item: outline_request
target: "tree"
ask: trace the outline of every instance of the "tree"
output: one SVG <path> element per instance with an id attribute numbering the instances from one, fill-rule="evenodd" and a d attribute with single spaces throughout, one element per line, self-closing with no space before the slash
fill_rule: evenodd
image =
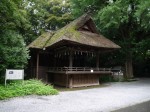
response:
<path id="1" fill-rule="evenodd" d="M 22 9 L 20 3 L 23 1 L 21 0 L 2 0 L 0 3 L 0 57 L 0 77 L 3 75 L 6 68 L 24 68 L 27 63 L 28 56 L 28 52 L 24 42 L 24 38 L 22 37 L 20 33 L 20 29 L 26 29 L 28 26 L 28 21 L 26 17 L 26 11 Z"/>
<path id="2" fill-rule="evenodd" d="M 69 0 L 63 0 L 65 1 L 59 0 L 55 0 L 51 1 L 51 0 L 47 3 L 47 5 L 46 9 L 48 13 L 45 17 L 46 29 L 51 30 L 56 30 L 61 28 L 70 22 L 72 19 L 70 8 L 70 4 Z"/>
<path id="3" fill-rule="evenodd" d="M 2 75 L 6 69 L 10 69 L 14 68 L 13 69 L 17 68 L 19 69 L 23 69 L 27 63 L 27 59 L 29 58 L 28 51 L 26 47 L 26 44 L 25 44 L 23 39 L 21 35 L 20 34 L 15 32 L 16 31 L 7 30 L 0 34 L 1 39 L 0 44 L 0 57 L 1 55 L 0 60 L 0 74 Z"/>
<path id="4" fill-rule="evenodd" d="M 134 48 L 135 48 L 139 49 L 138 44 L 140 44 L 140 40 L 141 41 L 146 38 L 147 33 L 148 35 L 149 29 L 147 28 L 145 29 L 142 24 L 140 21 L 143 19 L 148 20 L 146 19 L 147 15 L 145 18 L 138 18 L 140 17 L 136 15 L 139 10 L 140 9 L 136 7 L 140 7 L 144 4 L 141 4 L 141 1 L 132 0 L 128 0 L 124 1 L 122 0 L 119 0 L 112 2 L 100 11 L 99 12 L 97 17 L 99 20 L 100 24 L 103 28 L 105 30 L 107 29 L 108 32 L 114 30 L 112 31 L 117 32 L 113 35 L 116 36 L 117 40 L 120 41 L 120 45 L 122 46 L 122 53 L 124 54 L 125 58 L 125 77 L 128 78 L 132 78 L 133 76 L 133 70 L 132 63 L 135 52 Z M 148 7 L 145 7 L 145 10 L 148 10 Z M 145 33 L 144 29 L 145 30 L 147 31 Z M 148 11 L 147 14 L 149 13 Z M 148 3 L 147 1 L 146 3 Z M 145 13 L 144 15 L 146 15 Z M 140 55 L 142 55 L 141 53 Z M 150 2 L 149 3 L 150 5 Z"/>
<path id="5" fill-rule="evenodd" d="M 23 4 L 28 13 L 30 21 L 33 27 L 32 29 L 37 33 L 41 32 L 43 29 L 46 30 L 55 30 L 60 28 L 66 24 L 72 19 L 70 13 L 70 4 L 68 0 L 63 0 L 65 1 L 59 0 L 29 0 L 25 0 Z"/>
<path id="6" fill-rule="evenodd" d="M 5 30 L 13 30 L 20 33 L 23 37 L 25 41 L 27 37 L 28 39 L 28 36 L 32 34 L 31 29 L 31 25 L 29 19 L 29 17 L 26 10 L 24 8 L 23 3 L 22 5 L 23 1 L 24 0 L 1 0 L 0 5 L 0 33 Z"/>
<path id="7" fill-rule="evenodd" d="M 135 52 L 140 52 L 134 48 L 139 49 L 139 44 L 141 44 L 141 41 L 147 39 L 150 31 L 149 32 L 150 15 L 149 17 L 150 9 L 149 11 L 150 1 L 148 0 L 144 1 L 144 4 L 142 0 L 113 0 L 103 1 L 103 6 L 101 3 L 100 8 L 97 3 L 100 0 L 96 0 L 94 1 L 92 0 L 92 5 L 96 9 L 94 15 L 93 15 L 98 28 L 102 33 L 106 35 L 106 37 L 109 37 L 121 46 L 122 48 L 120 52 L 121 59 L 120 61 L 125 63 L 125 78 L 132 78 L 133 76 L 133 66 L 132 68 L 133 57 L 135 56 Z M 83 1 L 77 0 L 79 1 L 74 2 L 73 6 L 80 4 L 86 4 L 86 5 L 87 6 L 83 5 L 84 8 L 91 6 L 91 4 L 87 4 L 90 2 Z M 79 13 L 84 11 L 80 11 L 73 13 L 76 14 L 76 13 L 81 14 Z M 144 52 L 149 52 L 147 48 Z M 144 45 L 143 47 L 148 44 L 142 44 Z M 74 10 L 76 10 L 75 6 L 73 12 Z M 138 53 L 141 55 L 143 54 Z"/>
<path id="8" fill-rule="evenodd" d="M 104 7 L 107 3 L 107 1 L 105 0 L 73 0 L 69 1 L 71 2 L 71 9 L 72 13 L 75 18 L 80 16 L 84 13 L 86 12 L 90 12 L 95 14 Z"/>
<path id="9" fill-rule="evenodd" d="M 0 31 L 4 31 L 2 30 L 7 29 L 19 30 L 17 29 L 22 28 L 27 29 L 25 28 L 29 27 L 28 20 L 26 16 L 27 16 L 26 13 L 26 11 L 22 8 L 20 4 L 22 3 L 22 0 L 1 0 L 0 5 Z"/>

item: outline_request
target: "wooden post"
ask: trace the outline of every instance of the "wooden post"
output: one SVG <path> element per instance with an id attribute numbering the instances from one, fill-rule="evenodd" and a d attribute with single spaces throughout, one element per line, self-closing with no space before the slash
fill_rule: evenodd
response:
<path id="1" fill-rule="evenodd" d="M 99 68 L 99 52 L 97 52 L 96 57 L 96 67 L 98 71 Z"/>
<path id="2" fill-rule="evenodd" d="M 73 51 L 71 49 L 69 57 L 69 67 L 71 67 L 72 69 L 73 65 Z"/>
<path id="3" fill-rule="evenodd" d="M 39 71 L 39 52 L 37 52 L 37 57 L 36 70 L 36 79 L 38 79 Z"/>
<path id="4" fill-rule="evenodd" d="M 69 88 L 72 88 L 73 79 L 72 78 L 72 74 L 69 79 Z"/>
<path id="5" fill-rule="evenodd" d="M 66 76 L 66 88 L 69 87 L 69 77 L 67 73 Z"/>
<path id="6" fill-rule="evenodd" d="M 29 65 L 30 69 L 30 74 L 32 75 L 30 75 L 33 79 L 34 77 L 34 72 L 33 63 L 32 56 L 31 54 L 30 63 L 30 67 Z"/>
<path id="7" fill-rule="evenodd" d="M 56 66 L 56 60 L 57 62 L 56 57 L 53 57 L 54 61 L 53 65 L 54 65 L 55 68 Z"/>
<path id="8" fill-rule="evenodd" d="M 73 52 L 71 48 L 69 58 L 69 66 L 71 71 L 72 71 L 73 63 Z M 72 88 L 72 74 L 69 78 L 69 88 Z"/>

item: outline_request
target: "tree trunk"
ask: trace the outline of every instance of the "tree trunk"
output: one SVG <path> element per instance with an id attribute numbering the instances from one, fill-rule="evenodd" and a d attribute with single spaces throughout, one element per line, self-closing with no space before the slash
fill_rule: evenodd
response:
<path id="1" fill-rule="evenodd" d="M 132 54 L 131 51 L 128 55 L 127 53 L 125 65 L 125 70 L 124 75 L 125 79 L 129 79 L 133 78 L 133 71 L 132 58 Z"/>

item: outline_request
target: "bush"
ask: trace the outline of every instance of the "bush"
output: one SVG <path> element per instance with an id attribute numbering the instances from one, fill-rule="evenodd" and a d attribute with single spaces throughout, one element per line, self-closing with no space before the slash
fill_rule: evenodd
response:
<path id="1" fill-rule="evenodd" d="M 100 80 L 99 78 L 100 83 L 110 82 L 113 81 L 111 75 L 101 75 Z"/>
<path id="2" fill-rule="evenodd" d="M 7 85 L 6 86 L 6 87 L 2 85 L 0 85 L 0 100 L 6 99 L 19 96 L 32 95 L 54 95 L 58 94 L 58 91 L 51 86 L 50 85 L 46 85 L 39 80 L 35 80 L 31 79 L 33 80 L 27 80 L 22 83 L 22 81 L 14 81 L 11 83 Z"/>

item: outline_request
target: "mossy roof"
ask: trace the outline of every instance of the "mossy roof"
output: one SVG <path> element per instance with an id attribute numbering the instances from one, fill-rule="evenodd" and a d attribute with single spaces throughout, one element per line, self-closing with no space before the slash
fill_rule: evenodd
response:
<path id="1" fill-rule="evenodd" d="M 32 42 L 27 46 L 30 48 L 35 48 L 40 49 L 44 48 L 47 42 L 49 41 L 50 37 L 53 37 L 51 36 L 55 33 L 51 32 L 46 32 L 44 33 Z"/>
<path id="2" fill-rule="evenodd" d="M 47 32 L 43 34 L 38 38 L 32 42 L 29 46 L 29 48 L 37 48 L 41 49 L 45 47 L 51 47 L 53 45 L 58 43 L 59 42 L 64 40 L 73 42 L 85 45 L 97 47 L 102 48 L 120 48 L 120 46 L 119 46 L 110 40 L 98 33 L 97 33 L 95 25 L 91 18 L 88 14 L 85 14 L 70 23 L 64 27 L 54 33 Z M 89 20 L 90 22 L 90 26 L 92 31 L 80 31 L 79 28 L 83 27 Z"/>

